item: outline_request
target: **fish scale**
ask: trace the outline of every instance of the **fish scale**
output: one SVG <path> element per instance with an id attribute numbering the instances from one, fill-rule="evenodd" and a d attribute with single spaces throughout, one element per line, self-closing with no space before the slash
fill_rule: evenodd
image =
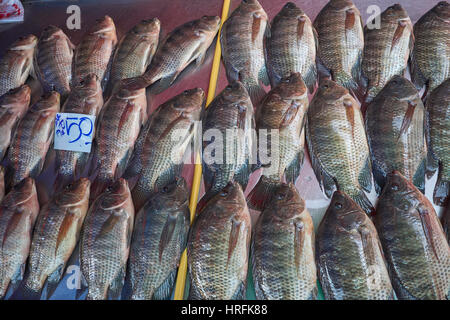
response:
<path id="1" fill-rule="evenodd" d="M 5 179 L 4 181 L 5 175 L 5 168 L 2 166 L 0 166 L 0 201 L 2 200 L 5 194 Z"/>

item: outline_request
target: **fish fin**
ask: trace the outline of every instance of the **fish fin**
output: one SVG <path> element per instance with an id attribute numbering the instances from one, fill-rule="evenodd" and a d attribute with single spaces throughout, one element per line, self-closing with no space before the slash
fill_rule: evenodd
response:
<path id="1" fill-rule="evenodd" d="M 159 247 L 159 262 L 163 261 L 162 260 L 162 256 L 168 244 L 171 240 L 176 226 L 177 220 L 177 216 L 174 216 L 169 213 L 168 215 L 162 231 L 161 234 L 158 249 Z"/>
<path id="2" fill-rule="evenodd" d="M 126 170 L 128 164 L 133 153 L 133 148 L 131 148 L 127 150 L 124 156 L 117 164 L 116 169 L 114 175 L 114 180 L 120 179 Z"/>
<path id="3" fill-rule="evenodd" d="M 270 80 L 268 74 L 268 70 L 265 64 L 264 64 L 262 68 L 260 70 L 258 74 L 258 80 L 263 84 L 266 86 L 270 85 Z"/>
<path id="4" fill-rule="evenodd" d="M 397 26 L 396 30 L 395 30 L 391 45 L 391 53 L 393 49 L 396 45 L 397 45 L 401 38 L 406 27 L 406 26 L 405 22 L 401 21 L 400 21 Z"/>
<path id="5" fill-rule="evenodd" d="M 46 296 L 47 300 L 52 296 L 58 287 L 63 276 L 65 272 L 65 264 L 61 264 L 54 272 L 50 274 L 47 280 L 47 285 Z"/>
<path id="6" fill-rule="evenodd" d="M 414 114 L 417 104 L 415 104 L 411 101 L 408 101 L 408 106 L 403 119 L 399 135 L 398 139 L 400 139 L 402 135 L 404 135 L 408 130 L 411 124 Z"/>
<path id="7" fill-rule="evenodd" d="M 120 270 L 115 279 L 113 280 L 108 289 L 108 297 L 112 300 L 118 300 L 121 294 L 124 284 L 126 272 L 126 265 L 124 265 Z"/>
<path id="8" fill-rule="evenodd" d="M 113 230 L 114 226 L 119 222 L 120 218 L 120 216 L 119 215 L 111 214 L 108 218 L 104 223 L 96 239 L 98 239 L 104 236 L 112 230 Z"/>
<path id="9" fill-rule="evenodd" d="M 297 154 L 297 155 L 291 162 L 286 169 L 285 172 L 286 181 L 295 184 L 295 182 L 299 176 L 304 163 L 304 150 L 300 150 Z"/>
<path id="10" fill-rule="evenodd" d="M 235 292 L 231 298 L 231 300 L 244 300 L 246 295 L 246 281 L 242 281 L 238 286 Z"/>
<path id="11" fill-rule="evenodd" d="M 23 282 L 19 282 L 16 289 L 12 289 L 13 293 L 10 298 L 10 300 L 39 300 L 41 299 L 42 291 L 43 288 L 37 291 L 30 288 L 22 281 Z"/>
<path id="12" fill-rule="evenodd" d="M 173 291 L 176 278 L 177 274 L 177 268 L 176 268 L 171 271 L 167 277 L 155 291 L 152 298 L 155 300 L 169 300 L 171 297 Z"/>
<path id="13" fill-rule="evenodd" d="M 299 273 L 300 272 L 302 251 L 303 251 L 304 246 L 305 234 L 305 229 L 303 223 L 296 223 L 298 222 L 294 223 L 295 227 L 294 244 L 295 251 L 294 254 L 295 265 L 298 272 Z"/>
<path id="14" fill-rule="evenodd" d="M 366 226 L 361 226 L 358 231 L 360 235 L 363 250 L 367 263 L 367 265 L 376 265 L 376 258 L 374 249 L 372 239 L 370 232 Z"/>
<path id="15" fill-rule="evenodd" d="M 238 169 L 234 175 L 233 179 L 240 184 L 244 192 L 248 184 L 249 178 L 251 174 L 251 167 L 249 163 L 248 158 L 245 163 Z"/>
<path id="16" fill-rule="evenodd" d="M 357 188 L 356 193 L 349 193 L 349 194 L 354 201 L 360 206 L 362 210 L 368 214 L 370 216 L 374 215 L 375 210 L 372 204 L 368 198 L 367 197 L 363 190 Z"/>
<path id="17" fill-rule="evenodd" d="M 324 80 L 331 80 L 332 77 L 330 69 L 327 68 L 325 64 L 320 58 L 321 57 L 317 57 L 316 60 L 316 70 L 317 68 L 319 82 L 323 81 Z"/>
<path id="18" fill-rule="evenodd" d="M 360 94 L 359 91 L 360 87 L 358 83 L 353 77 L 353 76 L 348 74 L 344 71 L 342 71 L 335 74 L 333 74 L 334 81 L 335 81 L 342 86 L 346 88 L 357 96 Z"/>
<path id="19" fill-rule="evenodd" d="M 57 239 L 55 249 L 55 254 L 56 254 L 58 250 L 60 245 L 66 237 L 68 233 L 76 218 L 77 218 L 75 214 L 69 210 L 66 211 L 66 212 L 63 220 L 58 231 Z"/>
<path id="20" fill-rule="evenodd" d="M 424 157 L 420 163 L 413 177 L 412 181 L 415 186 L 424 194 L 425 192 L 425 182 L 426 162 L 426 157 Z"/>
<path id="21" fill-rule="evenodd" d="M 251 35 L 252 43 L 254 43 L 258 37 L 258 36 L 260 33 L 262 18 L 260 15 L 257 15 L 253 14 L 252 17 L 252 33 Z"/>
<path id="22" fill-rule="evenodd" d="M 259 102 L 263 99 L 266 94 L 265 90 L 264 89 L 259 83 L 254 83 L 256 84 L 250 84 L 246 87 L 248 87 L 248 92 L 252 102 L 255 106 L 259 104 Z"/>
<path id="23" fill-rule="evenodd" d="M 268 202 L 270 197 L 274 192 L 276 188 L 281 182 L 265 176 L 263 174 L 256 185 L 252 190 L 247 197 L 247 201 L 249 208 L 261 211 L 264 209 Z"/>
<path id="24" fill-rule="evenodd" d="M 317 72 L 316 65 L 314 62 L 310 67 L 304 78 L 305 82 L 305 83 L 308 88 L 309 93 L 312 94 L 314 91 L 316 85 L 317 79 Z"/>
<path id="25" fill-rule="evenodd" d="M 426 240 L 432 251 L 435 257 L 438 261 L 440 261 L 440 257 L 438 253 L 435 241 L 432 222 L 432 218 L 431 215 L 435 215 L 435 213 L 434 212 L 430 212 L 428 209 L 424 208 L 420 205 L 415 209 L 418 211 L 421 220 L 422 226 Z"/>
<path id="26" fill-rule="evenodd" d="M 9 220 L 5 230 L 4 233 L 2 241 L 2 247 L 4 247 L 5 243 L 8 238 L 16 228 L 19 224 L 21 220 L 22 216 L 22 212 L 15 211 Z"/>
<path id="27" fill-rule="evenodd" d="M 201 53 L 200 53 L 195 60 L 195 65 L 198 67 L 202 65 L 204 63 L 206 55 L 206 51 Z"/>
<path id="28" fill-rule="evenodd" d="M 443 206 L 450 204 L 449 200 L 450 196 L 450 181 L 447 181 L 443 180 L 442 174 L 443 168 L 442 169 L 442 164 L 440 164 L 440 169 L 438 175 L 436 184 L 433 193 L 433 200 L 436 205 Z"/>
<path id="29" fill-rule="evenodd" d="M 227 265 L 228 265 L 233 254 L 239 239 L 241 228 L 242 222 L 240 221 L 236 221 L 233 219 L 229 238 L 228 249 L 228 254 Z"/>
<path id="30" fill-rule="evenodd" d="M 415 57 L 414 50 L 412 50 L 410 54 L 409 63 L 411 78 L 412 83 L 413 83 L 418 91 L 420 91 L 426 83 L 426 79 L 420 69 L 417 63 L 417 61 Z"/>
<path id="31" fill-rule="evenodd" d="M 150 87 L 150 93 L 156 95 L 161 93 L 171 86 L 174 83 L 181 71 L 176 70 L 178 71 L 173 72 L 173 73 L 161 78 L 158 80 L 152 83 Z"/>
<path id="32" fill-rule="evenodd" d="M 372 163 L 372 169 L 374 180 L 375 184 L 374 182 L 375 189 L 377 194 L 380 194 L 385 184 L 387 173 L 383 170 L 381 166 L 378 166 L 376 161 L 375 161 L 373 162 Z"/>
<path id="33" fill-rule="evenodd" d="M 231 82 L 239 80 L 239 70 L 234 67 L 230 62 L 226 61 L 225 60 L 226 72 L 228 82 Z"/>
<path id="34" fill-rule="evenodd" d="M 364 167 L 361 171 L 358 178 L 359 183 L 363 190 L 369 193 L 372 189 L 372 172 L 371 165 L 370 156 L 368 156 L 365 163 Z"/>

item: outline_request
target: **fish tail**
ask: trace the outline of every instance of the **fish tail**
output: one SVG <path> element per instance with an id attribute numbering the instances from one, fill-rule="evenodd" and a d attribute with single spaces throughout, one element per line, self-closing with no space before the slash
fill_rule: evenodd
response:
<path id="1" fill-rule="evenodd" d="M 370 201 L 367 197 L 363 190 L 359 189 L 358 189 L 356 193 L 348 193 L 351 194 L 352 199 L 370 216 L 374 215 L 375 211 L 374 207 Z"/>
<path id="2" fill-rule="evenodd" d="M 433 200 L 436 205 L 444 207 L 448 202 L 450 191 L 450 181 L 446 181 L 442 179 L 440 172 L 434 189 L 433 196 Z"/>
<path id="3" fill-rule="evenodd" d="M 262 175 L 260 179 L 248 196 L 247 199 L 248 206 L 252 209 L 258 210 L 260 211 L 264 209 L 270 197 L 274 192 L 276 188 L 280 183 L 280 181 L 272 179 L 263 175 Z"/>

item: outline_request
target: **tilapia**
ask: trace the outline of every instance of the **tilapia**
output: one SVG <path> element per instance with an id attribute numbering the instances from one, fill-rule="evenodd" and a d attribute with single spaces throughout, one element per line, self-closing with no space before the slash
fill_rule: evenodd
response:
<path id="1" fill-rule="evenodd" d="M 195 219 L 189 236 L 187 250 L 187 258 L 190 281 L 190 290 L 188 299 L 197 300 L 241 300 L 245 298 L 251 228 L 250 216 L 242 189 L 237 182 L 231 182 L 211 199 Z"/>
<path id="2" fill-rule="evenodd" d="M 73 60 L 72 81 L 72 85 L 76 85 L 87 75 L 91 73 L 95 73 L 102 83 L 102 89 L 105 85 L 107 80 L 109 70 L 117 40 L 116 29 L 113 20 L 108 15 L 100 19 L 97 19 L 95 23 L 83 37 L 81 41 L 76 47 Z"/>
<path id="3" fill-rule="evenodd" d="M 416 185 L 423 192 L 425 187 L 426 148 L 424 124 L 425 118 L 425 109 L 417 91 L 410 81 L 400 76 L 394 76 L 386 85 L 376 98 L 368 105 L 365 117 L 365 124 L 373 165 L 373 172 L 378 192 L 383 188 L 387 174 L 394 170 L 398 170 Z"/>
<path id="4" fill-rule="evenodd" d="M 290 76 L 282 79 L 280 83 L 268 93 L 257 110 L 256 119 L 256 126 L 259 144 L 259 161 L 263 169 L 261 178 L 248 197 L 249 206 L 261 210 L 279 182 L 285 176 L 287 181 L 294 183 L 298 177 L 303 164 L 305 139 L 304 124 L 309 103 L 305 84 L 302 79 L 300 73 L 294 73 Z M 261 159 L 267 156 L 267 160 Z"/>
<path id="5" fill-rule="evenodd" d="M 371 30 L 367 25 L 364 31 L 364 36 L 365 42 L 363 54 L 362 67 L 363 74 L 367 81 L 367 87 L 364 104 L 370 103 L 391 78 L 396 75 L 404 75 L 407 67 L 409 57 L 414 45 L 413 27 L 407 12 L 403 8 L 400 4 L 395 4 L 384 11 L 381 16 L 374 19 L 380 19 L 380 27 L 372 26 Z"/>
<path id="6" fill-rule="evenodd" d="M 372 188 L 372 174 L 370 154 L 362 116 L 358 102 L 352 97 L 347 89 L 330 80 L 322 81 L 316 94 L 312 101 L 307 113 L 306 136 L 310 158 L 315 175 L 327 197 L 331 198 L 334 187 L 346 193 L 366 212 L 370 214 L 374 209 L 364 192 L 370 192 Z"/>
<path id="7" fill-rule="evenodd" d="M 27 35 L 29 36 L 21 37 L 17 40 L 9 47 L 0 60 L 0 97 L 11 89 L 14 89 L 23 85 L 29 76 L 33 71 L 33 56 L 38 40 L 36 36 L 32 35 Z"/>
<path id="8" fill-rule="evenodd" d="M 78 241 L 81 228 L 88 209 L 90 182 L 87 178 L 82 178 L 65 187 L 65 188 L 58 193 L 41 209 L 36 222 L 33 234 L 26 277 L 22 284 L 23 298 L 30 299 L 39 299 L 45 284 L 47 281 L 47 298 L 48 300 L 58 285 L 64 274 L 66 265 Z"/>
<path id="9" fill-rule="evenodd" d="M 265 63 L 264 48 L 264 36 L 268 37 L 270 32 L 270 28 L 267 14 L 257 0 L 243 0 L 240 5 L 236 8 L 224 23 L 221 30 L 220 39 L 222 51 L 222 58 L 225 66 L 228 82 L 239 80 L 245 87 L 249 93 L 253 103 L 258 103 L 265 94 L 264 89 L 261 84 L 269 85 L 269 80 Z"/>
<path id="10" fill-rule="evenodd" d="M 70 113 L 74 113 L 98 116 L 103 104 L 103 99 L 100 81 L 95 74 L 88 74 L 78 85 L 74 86 L 66 101 L 61 108 L 61 112 Z M 56 150 L 55 165 L 56 176 L 55 183 L 55 189 L 58 190 L 69 182 L 76 180 L 80 177 L 88 164 L 89 160 L 89 153 L 64 150 Z M 93 136 L 95 136 L 95 127 L 94 130 Z"/>
<path id="11" fill-rule="evenodd" d="M 122 85 L 105 104 L 100 115 L 94 141 L 94 149 L 93 162 L 91 168 L 91 173 L 96 173 L 96 177 L 91 189 L 91 198 L 94 199 L 111 183 L 116 179 L 122 176 L 133 151 L 134 144 L 139 134 L 141 127 L 146 120 L 146 112 L 147 106 L 145 89 L 130 90 Z"/>
<path id="12" fill-rule="evenodd" d="M 444 206 L 448 201 L 450 193 L 450 79 L 448 79 L 431 92 L 426 101 L 427 123 L 428 158 L 427 164 L 429 171 L 435 171 L 439 168 L 438 179 L 434 191 L 434 201 L 437 205 Z"/>
<path id="13" fill-rule="evenodd" d="M 364 44 L 364 39 L 363 24 L 360 12 L 351 0 L 330 0 L 319 13 L 314 22 L 314 26 L 317 31 L 319 44 L 318 57 L 319 75 L 330 78 L 335 81 L 340 85 L 345 87 L 355 94 L 359 92 L 359 88 L 361 81 L 361 67 Z"/>
<path id="14" fill-rule="evenodd" d="M 141 169 L 135 186 L 132 191 L 133 201 L 138 211 L 146 201 L 151 193 L 158 190 L 169 182 L 173 181 L 175 177 L 180 176 L 183 165 L 183 157 L 187 149 L 190 145 L 196 133 L 204 101 L 204 92 L 200 87 L 195 89 L 187 90 L 171 99 L 160 106 L 151 116 L 150 122 L 148 129 L 141 151 L 134 155 L 134 159 L 130 163 L 130 170 L 135 171 L 134 165 Z"/>
<path id="15" fill-rule="evenodd" d="M 441 1 L 423 16 L 419 20 L 414 26 L 415 43 L 410 62 L 410 67 L 413 81 L 419 91 L 426 83 L 428 94 L 443 82 L 450 77 L 450 4 L 446 1 Z"/>
<path id="16" fill-rule="evenodd" d="M 0 136 L 2 137 L 0 141 L 0 161 L 2 160 L 6 153 L 12 138 L 19 122 L 26 112 L 29 106 L 31 97 L 31 89 L 27 85 L 23 85 L 15 89 L 11 89 L 8 93 L 0 97 Z"/>
<path id="17" fill-rule="evenodd" d="M 330 300 L 390 300 L 394 298 L 394 293 L 378 235 L 374 225 L 368 216 L 352 199 L 342 192 L 336 191 L 318 229 L 316 237 L 316 260 L 319 272 L 319 276 L 325 299 Z"/>
<path id="18" fill-rule="evenodd" d="M 43 30 L 36 48 L 34 56 L 34 65 L 36 74 L 45 92 L 55 90 L 64 98 L 69 94 L 72 74 L 72 61 L 75 47 L 65 33 L 58 27 L 51 25 Z"/>
<path id="19" fill-rule="evenodd" d="M 306 207 L 305 202 L 299 195 L 293 183 L 288 184 L 281 184 L 273 193 L 268 204 L 259 217 L 253 232 L 251 252 L 256 298 L 260 300 L 298 300 L 315 299 L 317 295 L 317 281 L 314 251 L 314 231 L 312 219 Z"/>
<path id="20" fill-rule="evenodd" d="M 27 112 L 19 123 L 11 142 L 6 158 L 7 168 L 7 183 L 10 187 L 15 185 L 28 176 L 35 178 L 39 175 L 43 167 L 47 152 L 53 141 L 53 137 L 56 113 L 60 111 L 60 95 L 55 91 L 51 91 L 43 95 L 39 101 L 29 108 Z"/>
<path id="21" fill-rule="evenodd" d="M 267 68 L 272 88 L 276 86 L 283 78 L 289 77 L 292 73 L 299 72 L 303 77 L 303 79 L 312 94 L 317 80 L 316 60 L 317 40 L 317 34 L 308 16 L 292 2 L 288 2 L 275 17 L 272 22 L 270 32 L 266 36 L 267 60 Z"/>
<path id="22" fill-rule="evenodd" d="M 35 221 L 39 211 L 39 206 L 35 183 L 32 178 L 27 178 L 17 185 L 5 196 L 0 205 L 0 237 L 2 240 L 2 245 L 0 248 L 0 299 L 4 298 L 10 286 L 14 289 L 16 289 L 23 277 L 31 243 L 32 232 Z"/>
<path id="23" fill-rule="evenodd" d="M 5 168 L 2 166 L 0 166 L 0 201 L 2 200 L 5 194 L 5 179 L 4 181 L 5 175 Z"/>
<path id="24" fill-rule="evenodd" d="M 190 224 L 190 218 L 188 204 L 188 190 L 184 178 L 178 178 L 152 195 L 147 203 L 136 215 L 136 221 L 131 244 L 127 281 L 125 288 L 129 287 L 130 298 L 134 300 L 165 299 L 170 299 L 174 287 L 177 270 L 181 254 L 185 248 Z"/>
<path id="25" fill-rule="evenodd" d="M 124 282 L 126 271 L 126 264 L 128 257 L 135 212 L 127 182 L 123 179 L 118 179 L 115 183 L 108 187 L 106 191 L 97 198 L 90 208 L 83 224 L 80 241 L 80 266 L 83 277 L 88 287 L 87 300 L 105 300 L 109 296 L 115 299 L 120 295 Z"/>
<path id="26" fill-rule="evenodd" d="M 388 175 L 387 181 L 379 200 L 374 220 L 383 248 L 384 253 L 388 263 L 391 280 L 398 299 L 438 299 L 443 300 L 449 297 L 450 283 L 450 249 L 441 225 L 432 204 L 428 200 L 412 183 L 398 172 L 394 172 Z"/>

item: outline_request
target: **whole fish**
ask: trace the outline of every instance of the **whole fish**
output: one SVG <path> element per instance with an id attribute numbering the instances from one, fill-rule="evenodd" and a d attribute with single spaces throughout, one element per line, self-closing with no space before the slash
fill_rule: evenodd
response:
<path id="1" fill-rule="evenodd" d="M 288 184 L 281 184 L 273 193 L 268 204 L 259 217 L 253 232 L 251 252 L 256 298 L 260 300 L 298 300 L 315 299 L 317 295 L 317 281 L 314 251 L 314 231 L 312 219 L 306 207 L 305 202 L 299 195 L 293 183 Z"/>
<path id="2" fill-rule="evenodd" d="M 336 191 L 318 229 L 316 237 L 316 261 L 318 266 L 320 282 L 326 299 L 335 300 L 391 300 L 395 297 L 378 235 L 374 225 L 370 219 L 352 199 L 342 192 Z"/>
<path id="3" fill-rule="evenodd" d="M 377 19 L 380 19 L 380 28 L 370 28 L 366 26 L 364 33 L 365 44 L 363 53 L 362 68 L 363 74 L 367 81 L 367 86 L 366 95 L 364 103 L 366 104 L 373 100 L 374 98 L 391 78 L 396 75 L 404 75 L 406 70 L 409 56 L 414 44 L 413 27 L 407 12 L 398 3 L 386 9 Z"/>
<path id="4" fill-rule="evenodd" d="M 200 87 L 195 89 L 187 90 L 171 99 L 160 106 L 152 115 L 144 143 L 140 152 L 134 155 L 134 159 L 130 163 L 131 170 L 135 170 L 134 165 L 141 169 L 135 186 L 132 191 L 133 201 L 138 211 L 146 201 L 151 193 L 158 190 L 165 185 L 181 175 L 181 171 L 183 167 L 183 157 L 187 149 L 190 145 L 196 133 L 204 100 L 204 92 Z"/>
<path id="5" fill-rule="evenodd" d="M 5 194 L 5 179 L 4 181 L 5 175 L 5 168 L 2 166 L 0 166 L 0 203 L 3 198 Z"/>
<path id="6" fill-rule="evenodd" d="M 198 300 L 241 300 L 245 298 L 251 228 L 250 216 L 242 189 L 237 182 L 230 182 L 226 187 L 211 199 L 207 203 L 203 210 L 199 212 L 193 224 L 189 237 L 187 249 L 187 256 L 190 285 L 189 299 Z"/>
<path id="7" fill-rule="evenodd" d="M 61 112 L 70 113 L 74 113 L 98 116 L 103 104 L 103 99 L 100 81 L 95 74 L 88 74 L 78 85 L 74 86 L 66 101 L 61 108 Z M 56 175 L 55 184 L 55 189 L 58 190 L 66 184 L 79 178 L 88 164 L 89 158 L 89 153 L 64 150 L 56 150 L 55 164 Z M 93 134 L 95 136 L 95 128 Z"/>
<path id="8" fill-rule="evenodd" d="M 11 142 L 6 158 L 7 168 L 7 181 L 8 186 L 14 186 L 28 176 L 35 178 L 39 175 L 43 167 L 47 152 L 53 141 L 54 126 L 56 113 L 60 111 L 60 95 L 55 91 L 45 93 L 43 97 L 27 110 L 27 112 L 19 123 Z"/>
<path id="9" fill-rule="evenodd" d="M 374 218 L 374 223 L 377 229 L 389 267 L 390 277 L 398 299 L 439 299 L 443 300 L 449 297 L 450 283 L 450 249 L 441 225 L 432 204 L 428 200 L 411 182 L 396 171 L 388 175 L 387 181 L 379 200 L 376 214 Z"/>
<path id="10" fill-rule="evenodd" d="M 266 36 L 267 60 L 267 68 L 272 88 L 276 86 L 282 79 L 288 77 L 295 72 L 299 72 L 303 77 L 303 79 L 312 94 L 317 80 L 316 60 L 317 38 L 317 34 L 308 16 L 292 2 L 288 2 L 274 18 L 271 25 L 270 33 Z"/>
<path id="11" fill-rule="evenodd" d="M 32 232 L 35 221 L 39 211 L 39 206 L 35 184 L 33 178 L 27 178 L 17 185 L 5 196 L 0 205 L 0 237 L 2 240 L 2 244 L 0 248 L 0 299 L 4 298 L 10 286 L 14 289 L 16 289 L 23 277 L 31 243 Z"/>
<path id="12" fill-rule="evenodd" d="M 198 66 L 203 63 L 207 50 L 211 44 L 219 29 L 220 25 L 220 18 L 217 16 L 204 16 L 200 19 L 191 21 L 177 27 L 164 38 L 155 54 L 151 63 L 147 70 L 142 76 L 130 79 L 127 83 L 131 88 L 143 88 L 155 84 L 152 88 L 153 93 L 158 93 L 164 90 L 170 86 L 184 69 L 193 62 Z"/>
<path id="13" fill-rule="evenodd" d="M 263 167 L 262 176 L 258 183 L 248 196 L 248 201 L 252 208 L 262 210 L 266 202 L 284 176 L 288 182 L 294 183 L 298 177 L 303 164 L 305 139 L 304 124 L 309 103 L 305 84 L 300 73 L 294 73 L 290 76 L 282 79 L 280 83 L 268 93 L 257 110 L 256 119 L 256 127 L 259 138 L 259 156 L 260 162 Z M 266 153 L 267 161 L 262 160 L 264 152 Z M 262 162 L 270 162 L 265 164 Z"/>
<path id="14" fill-rule="evenodd" d="M 447 239 L 447 241 L 449 244 L 450 246 L 450 203 L 449 203 L 442 217 L 442 223 L 443 229 L 446 235 Z"/>
<path id="15" fill-rule="evenodd" d="M 70 86 L 72 74 L 72 61 L 75 47 L 65 33 L 58 27 L 50 25 L 43 30 L 36 48 L 34 56 L 34 65 L 36 74 L 42 85 L 44 91 L 50 91 L 54 90 L 60 93 L 61 97 L 65 98 L 70 91 Z"/>
<path id="16" fill-rule="evenodd" d="M 73 62 L 73 68 L 72 85 L 76 85 L 88 74 L 95 73 L 102 83 L 102 88 L 105 85 L 114 50 L 117 43 L 116 29 L 113 20 L 108 16 L 103 17 L 103 18 L 96 20 L 96 22 L 83 37 L 81 41 L 78 45 L 75 50 Z"/>
<path id="17" fill-rule="evenodd" d="M 27 85 L 23 85 L 15 89 L 12 89 L 4 95 L 0 97 L 0 136 L 2 137 L 0 141 L 0 161 L 2 160 L 6 153 L 12 138 L 19 122 L 26 112 L 29 106 L 31 97 L 31 89 Z"/>
<path id="18" fill-rule="evenodd" d="M 364 39 L 363 24 L 360 12 L 351 0 L 330 0 L 320 12 L 314 22 L 314 26 L 317 31 L 319 44 L 318 59 L 319 72 L 335 81 L 339 84 L 345 87 L 354 93 L 358 92 L 361 81 L 361 67 L 364 44 Z"/>
<path id="19" fill-rule="evenodd" d="M 425 109 L 417 91 L 410 81 L 400 76 L 395 76 L 386 85 L 376 98 L 368 105 L 365 117 L 365 125 L 372 158 L 373 172 L 378 192 L 383 188 L 387 174 L 394 170 L 398 170 L 415 184 L 423 192 L 425 187 L 426 147 L 424 125 Z"/>
<path id="20" fill-rule="evenodd" d="M 266 93 L 260 83 L 268 85 L 269 81 L 265 62 L 264 51 L 264 37 L 269 36 L 270 28 L 267 14 L 257 0 L 243 0 L 240 5 L 236 8 L 224 23 L 221 30 L 220 40 L 222 51 L 222 58 L 225 66 L 228 82 L 239 80 L 245 87 L 248 91 L 253 103 L 258 103 Z"/>
<path id="21" fill-rule="evenodd" d="M 169 299 L 172 293 L 182 251 L 185 250 L 190 223 L 187 187 L 185 180 L 180 178 L 153 194 L 143 208 L 137 213 L 135 226 L 132 238 L 126 287 L 130 287 L 130 298 L 134 300 Z"/>
<path id="22" fill-rule="evenodd" d="M 33 56 L 38 40 L 36 36 L 32 35 L 27 35 L 29 36 L 21 37 L 17 40 L 9 47 L 0 60 L 0 96 L 6 93 L 10 90 L 19 87 L 24 84 L 28 77 L 33 71 Z"/>
<path id="23" fill-rule="evenodd" d="M 413 81 L 419 91 L 426 83 L 428 94 L 443 82 L 450 77 L 450 4 L 446 1 L 441 1 L 418 20 L 414 27 L 415 43 L 410 62 L 410 67 Z"/>
<path id="24" fill-rule="evenodd" d="M 146 109 L 147 109 L 145 89 L 131 90 L 122 85 L 105 104 L 99 118 L 94 143 L 94 148 L 93 163 L 91 169 L 91 173 L 97 173 L 96 177 L 91 189 L 91 198 L 94 199 L 111 183 L 116 179 L 122 176 L 133 151 L 133 147 L 139 133 L 139 131 L 146 119 Z"/>
<path id="25" fill-rule="evenodd" d="M 123 179 L 119 179 L 97 198 L 90 208 L 83 224 L 80 241 L 80 266 L 83 277 L 87 284 L 88 288 L 87 300 L 104 300 L 108 298 L 108 293 L 112 298 L 116 298 L 120 295 L 123 285 L 126 272 L 126 263 L 128 258 L 132 231 L 135 212 L 127 182 Z"/>
<path id="26" fill-rule="evenodd" d="M 369 192 L 372 188 L 372 174 L 370 154 L 362 116 L 358 103 L 350 94 L 348 90 L 330 80 L 322 81 L 316 94 L 312 101 L 307 113 L 306 134 L 310 158 L 315 175 L 327 197 L 331 197 L 334 187 L 350 196 L 364 211 L 368 213 L 374 210 L 364 191 Z"/>
<path id="27" fill-rule="evenodd" d="M 39 299 L 46 281 L 47 283 L 47 299 L 49 298 L 58 285 L 64 274 L 66 265 L 78 241 L 81 228 L 88 209 L 90 182 L 87 178 L 81 178 L 66 187 L 52 198 L 41 210 L 36 221 L 32 239 L 28 265 L 27 275 L 23 283 L 24 298 L 29 299 Z"/>
<path id="28" fill-rule="evenodd" d="M 435 171 L 439 169 L 438 179 L 434 191 L 434 201 L 437 205 L 444 206 L 448 202 L 450 191 L 450 79 L 448 79 L 432 91 L 426 100 L 427 121 L 427 133 L 428 157 L 427 165 L 430 171 Z"/>

